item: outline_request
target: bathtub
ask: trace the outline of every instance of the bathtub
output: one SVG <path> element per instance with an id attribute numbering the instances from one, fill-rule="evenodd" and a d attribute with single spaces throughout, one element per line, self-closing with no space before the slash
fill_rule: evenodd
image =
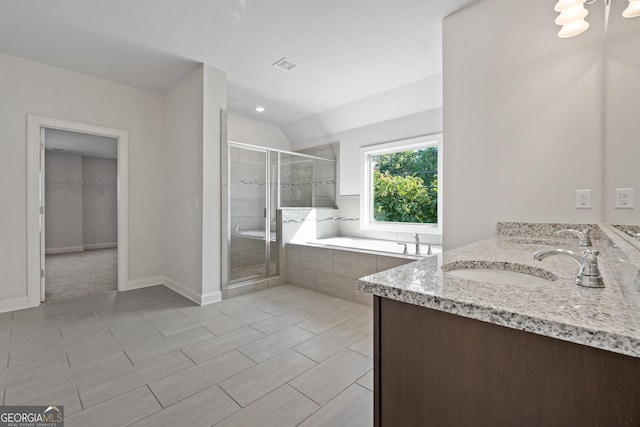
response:
<path id="1" fill-rule="evenodd" d="M 407 243 L 408 254 L 402 254 L 404 247 L 395 241 L 345 237 L 336 237 L 306 241 L 287 243 L 285 247 L 285 263 L 284 267 L 286 283 L 369 306 L 373 306 L 373 295 L 358 289 L 359 278 L 427 258 L 428 244 L 421 245 L 421 255 L 415 255 L 415 244 Z M 432 256 L 441 253 L 441 245 L 432 245 Z"/>
<path id="2" fill-rule="evenodd" d="M 415 244 L 408 242 L 401 242 L 407 244 L 409 255 L 403 255 L 404 246 L 395 241 L 369 239 L 352 237 L 335 237 L 331 238 L 318 239 L 313 241 L 307 242 L 308 244 L 332 248 L 344 249 L 371 253 L 390 254 L 411 258 L 416 258 L 415 251 Z M 428 248 L 428 244 L 420 244 L 421 254 L 417 257 L 422 257 L 427 256 Z M 442 252 L 442 247 L 439 245 L 431 245 L 432 254 L 437 254 Z"/>

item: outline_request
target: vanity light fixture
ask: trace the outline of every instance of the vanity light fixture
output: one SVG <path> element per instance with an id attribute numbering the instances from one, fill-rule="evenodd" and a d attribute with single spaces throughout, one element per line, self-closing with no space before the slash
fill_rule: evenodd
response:
<path id="1" fill-rule="evenodd" d="M 626 18 L 639 17 L 640 15 L 640 0 L 627 0 L 629 1 L 629 5 L 628 6 L 623 13 L 622 16 Z"/>
<path id="2" fill-rule="evenodd" d="M 559 38 L 568 38 L 576 36 L 589 29 L 589 24 L 585 19 L 588 14 L 588 10 L 584 7 L 599 0 L 559 0 L 553 9 L 560 14 L 556 19 L 555 23 L 563 27 L 558 33 Z M 627 8 L 621 16 L 628 18 L 640 16 L 640 0 L 628 0 L 629 4 Z M 608 19 L 609 11 L 611 0 L 601 0 L 606 8 L 605 26 Z"/>
<path id="3" fill-rule="evenodd" d="M 556 18 L 555 23 L 562 26 L 562 28 L 557 35 L 561 38 L 567 38 L 575 36 L 585 31 L 589 28 L 589 23 L 584 19 L 588 14 L 588 10 L 583 6 L 588 0 L 559 0 L 554 9 L 556 12 L 560 12 L 559 16 Z"/>
<path id="4" fill-rule="evenodd" d="M 258 113 L 262 113 L 266 110 L 264 106 L 260 105 L 258 105 L 255 107 L 255 111 Z"/>

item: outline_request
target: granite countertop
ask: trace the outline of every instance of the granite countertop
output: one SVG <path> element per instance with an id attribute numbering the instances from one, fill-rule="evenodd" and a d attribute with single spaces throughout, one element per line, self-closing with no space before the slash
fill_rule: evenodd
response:
<path id="1" fill-rule="evenodd" d="M 566 256 L 553 256 L 537 262 L 531 255 L 540 249 L 561 248 L 580 253 L 576 237 L 560 238 L 553 235 L 554 230 L 572 227 L 566 224 L 538 224 L 500 223 L 498 236 L 477 242 L 418 261 L 361 278 L 358 285 L 359 289 L 383 297 L 500 325 L 640 358 L 640 283 L 638 254 L 628 254 L 621 238 L 606 227 L 592 225 L 593 248 L 600 251 L 599 264 L 606 288 L 586 288 L 574 284 L 577 264 Z M 546 278 L 551 282 L 533 285 L 496 284 L 457 278 L 443 272 L 442 265 L 447 269 L 479 267 L 520 271 Z"/>

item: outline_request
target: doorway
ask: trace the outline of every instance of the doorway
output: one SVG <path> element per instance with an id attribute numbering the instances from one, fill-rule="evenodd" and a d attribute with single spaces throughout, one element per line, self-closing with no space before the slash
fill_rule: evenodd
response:
<path id="1" fill-rule="evenodd" d="M 117 290 L 127 290 L 128 280 L 128 132 L 118 129 L 28 114 L 28 128 L 27 132 L 28 146 L 28 206 L 27 221 L 28 283 L 28 298 L 30 306 L 36 306 L 45 300 L 46 290 L 46 204 L 47 186 L 45 171 L 47 132 L 69 132 L 110 139 L 115 142 L 117 162 L 115 182 L 109 183 L 86 179 L 80 179 L 73 183 L 73 179 L 61 179 L 57 182 L 50 182 L 49 185 L 76 187 L 76 192 L 83 192 L 81 187 L 95 186 L 98 191 L 104 191 L 106 184 L 112 184 L 117 206 L 117 256 Z M 84 249 L 84 240 L 81 247 Z"/>
<path id="2" fill-rule="evenodd" d="M 48 303 L 117 290 L 117 142 L 116 138 L 45 128 L 44 133 L 45 148 L 44 155 L 44 193 L 45 299 Z"/>

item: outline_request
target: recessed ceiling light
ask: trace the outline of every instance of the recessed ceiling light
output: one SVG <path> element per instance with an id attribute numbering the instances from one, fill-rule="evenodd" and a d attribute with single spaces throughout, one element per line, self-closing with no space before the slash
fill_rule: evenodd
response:
<path id="1" fill-rule="evenodd" d="M 258 105 L 255 107 L 255 111 L 259 113 L 263 113 L 265 111 L 265 107 L 260 105 Z"/>
<path id="2" fill-rule="evenodd" d="M 272 64 L 275 66 L 285 71 L 289 72 L 298 67 L 300 65 L 296 63 L 289 59 L 285 57 Z"/>

